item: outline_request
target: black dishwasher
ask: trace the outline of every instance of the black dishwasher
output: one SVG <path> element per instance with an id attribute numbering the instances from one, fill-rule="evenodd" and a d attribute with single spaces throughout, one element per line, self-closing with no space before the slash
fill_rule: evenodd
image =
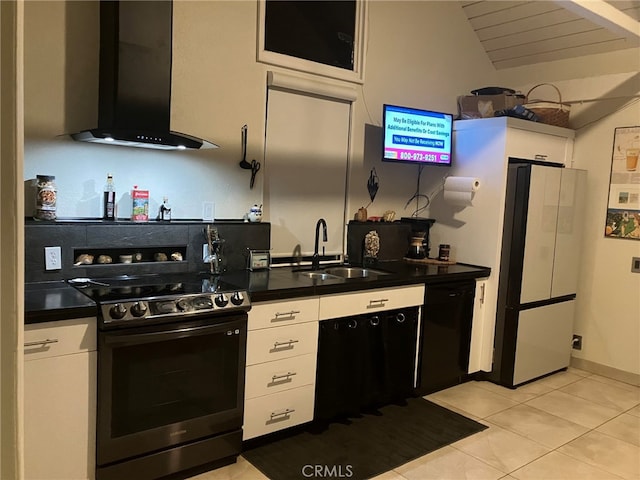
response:
<path id="1" fill-rule="evenodd" d="M 418 383 L 416 391 L 419 395 L 425 395 L 463 382 L 468 371 L 471 333 L 475 291 L 475 280 L 426 285 L 425 300 L 422 316 L 418 358 Z"/>
<path id="2" fill-rule="evenodd" d="M 361 412 L 412 396 L 414 387 L 418 316 L 418 306 L 371 314 L 320 321 L 314 420 L 329 420 L 334 418 L 357 415 Z"/>

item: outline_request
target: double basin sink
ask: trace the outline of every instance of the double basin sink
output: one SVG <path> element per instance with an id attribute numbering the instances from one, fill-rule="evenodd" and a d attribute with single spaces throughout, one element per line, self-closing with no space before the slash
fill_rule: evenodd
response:
<path id="1" fill-rule="evenodd" d="M 386 275 L 389 273 L 369 268 L 348 266 L 338 266 L 334 267 L 328 267 L 321 270 L 307 271 L 298 271 L 297 274 L 308 278 L 321 281 L 343 279 L 368 279 L 375 278 L 381 275 Z"/>

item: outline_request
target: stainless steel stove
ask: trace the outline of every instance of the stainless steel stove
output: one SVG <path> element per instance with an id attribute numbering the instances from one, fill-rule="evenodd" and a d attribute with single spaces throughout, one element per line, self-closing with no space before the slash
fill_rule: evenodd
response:
<path id="1" fill-rule="evenodd" d="M 197 472 L 234 462 L 241 452 L 247 327 L 247 311 L 252 307 L 246 290 L 224 282 L 218 277 L 199 277 L 195 275 L 141 275 L 78 281 L 74 286 L 95 301 L 98 307 L 98 384 L 96 480 L 120 480 L 124 478 L 154 479 Z"/>

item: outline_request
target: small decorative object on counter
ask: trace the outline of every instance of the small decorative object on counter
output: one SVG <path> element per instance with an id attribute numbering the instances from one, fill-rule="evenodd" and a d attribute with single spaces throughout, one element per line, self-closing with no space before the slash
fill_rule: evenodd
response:
<path id="1" fill-rule="evenodd" d="M 108 173 L 106 183 L 104 188 L 103 201 L 103 219 L 111 221 L 115 220 L 116 216 L 116 197 L 115 186 L 112 175 Z"/>
<path id="2" fill-rule="evenodd" d="M 183 257 L 181 253 L 179 252 L 173 252 L 171 255 L 171 260 L 174 261 L 182 261 L 183 259 Z"/>
<path id="3" fill-rule="evenodd" d="M 168 198 L 167 197 L 163 197 L 163 203 L 160 205 L 157 220 L 164 221 L 170 221 L 171 219 L 171 207 L 168 202 Z"/>
<path id="4" fill-rule="evenodd" d="M 57 216 L 56 213 L 57 191 L 55 183 L 55 176 L 41 175 L 37 175 L 36 208 L 34 214 L 34 220 L 56 220 Z"/>
<path id="5" fill-rule="evenodd" d="M 357 221 L 362 222 L 366 222 L 367 220 L 367 209 L 364 207 L 360 207 L 362 208 L 359 208 L 355 215 L 354 220 Z"/>
<path id="6" fill-rule="evenodd" d="M 119 258 L 120 262 L 123 263 L 127 264 L 132 263 L 133 259 L 133 256 L 129 254 L 123 254 L 125 255 L 120 255 Z"/>
<path id="7" fill-rule="evenodd" d="M 111 264 L 112 262 L 113 261 L 111 256 L 107 255 L 99 255 L 97 261 L 97 263 L 102 264 Z"/>
<path id="8" fill-rule="evenodd" d="M 363 264 L 366 266 L 374 264 L 376 262 L 378 253 L 380 248 L 380 242 L 378 233 L 374 229 L 365 235 L 364 244 L 364 253 Z"/>
<path id="9" fill-rule="evenodd" d="M 94 256 L 89 254 L 80 254 L 76 259 L 75 264 L 73 264 L 77 266 L 82 265 L 88 265 L 93 264 Z"/>
<path id="10" fill-rule="evenodd" d="M 161 262 L 162 261 L 167 261 L 168 259 L 166 254 L 162 252 L 161 252 L 154 254 L 154 257 L 155 261 Z"/>
<path id="11" fill-rule="evenodd" d="M 132 220 L 135 222 L 147 222 L 149 219 L 149 190 L 139 190 L 136 184 L 133 189 L 131 194 L 132 200 Z"/>
<path id="12" fill-rule="evenodd" d="M 383 221 L 388 222 L 393 222 L 394 218 L 395 219 L 396 212 L 392 210 L 388 210 L 384 212 L 382 216 Z"/>
<path id="13" fill-rule="evenodd" d="M 141 252 L 137 252 L 133 254 L 133 261 L 136 262 L 141 262 L 143 258 L 143 256 Z"/>
<path id="14" fill-rule="evenodd" d="M 247 216 L 249 221 L 252 222 L 260 222 L 262 218 L 262 204 L 258 206 L 257 204 L 254 204 L 250 209 Z"/>
<path id="15" fill-rule="evenodd" d="M 438 260 L 443 261 L 449 261 L 450 253 L 450 245 L 448 244 L 440 244 L 439 249 L 439 251 Z"/>

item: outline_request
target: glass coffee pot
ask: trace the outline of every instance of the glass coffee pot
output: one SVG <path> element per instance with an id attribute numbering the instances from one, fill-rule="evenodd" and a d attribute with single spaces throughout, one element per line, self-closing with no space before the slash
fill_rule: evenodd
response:
<path id="1" fill-rule="evenodd" d="M 416 259 L 425 259 L 426 255 L 424 247 L 424 242 L 425 232 L 412 232 L 410 239 L 410 243 L 409 248 L 407 254 L 407 258 Z"/>

